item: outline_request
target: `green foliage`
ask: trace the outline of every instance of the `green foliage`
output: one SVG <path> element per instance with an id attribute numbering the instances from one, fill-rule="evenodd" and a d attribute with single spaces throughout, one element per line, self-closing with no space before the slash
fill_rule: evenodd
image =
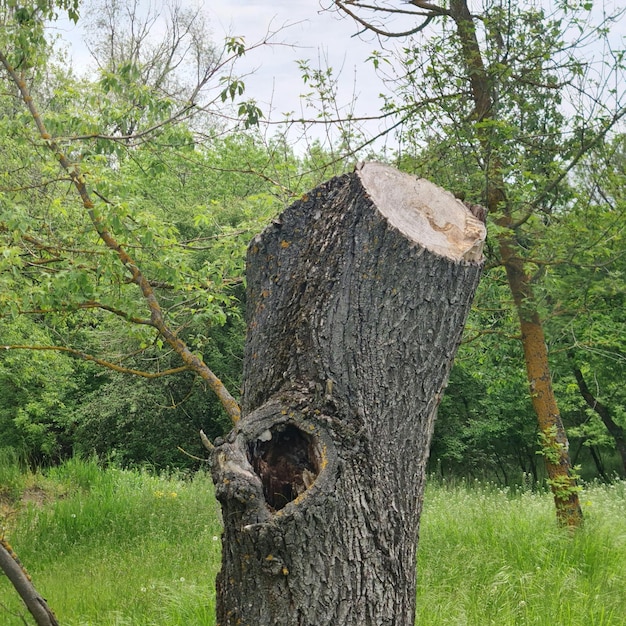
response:
<path id="1" fill-rule="evenodd" d="M 20 68 L 56 149 L 80 172 L 90 198 L 85 205 L 58 164 L 58 155 L 47 150 L 12 83 L 1 94 L 0 145 L 6 155 L 0 175 L 0 323 L 11 330 L 29 316 L 35 331 L 27 334 L 3 333 L 2 345 L 70 349 L 72 354 L 122 370 L 156 374 L 179 368 L 182 363 L 154 325 L 152 301 L 142 292 L 115 250 L 124 250 L 148 282 L 168 327 L 190 350 L 210 364 L 235 393 L 239 389 L 243 335 L 241 314 L 244 280 L 244 256 L 248 241 L 294 196 L 316 179 L 294 156 L 289 146 L 280 139 L 267 142 L 253 129 L 263 114 L 252 101 L 240 102 L 246 85 L 234 75 L 231 61 L 247 52 L 243 39 L 229 38 L 221 54 L 208 42 L 197 12 L 170 5 L 171 22 L 165 42 L 150 42 L 151 10 L 146 18 L 145 36 L 127 23 L 122 4 L 104 1 L 87 6 L 85 18 L 93 36 L 89 43 L 99 61 L 97 74 L 78 79 L 59 65 L 44 39 L 40 43 L 43 51 L 31 66 Z M 0 408 L 0 435 L 34 461 L 55 460 L 75 450 L 115 457 L 123 464 L 152 463 L 156 468 L 191 463 L 178 449 L 202 456 L 197 433 L 200 427 L 212 437 L 222 434 L 228 422 L 205 386 L 188 373 L 175 380 L 123 380 L 121 376 L 94 372 L 50 351 L 29 353 L 10 350 L 3 361 L 3 384 L 16 383 L 22 395 L 7 393 Z M 247 132 L 231 132 L 219 119 L 231 100 Z M 48 362 L 36 380 L 27 367 L 30 360 Z M 116 240 L 112 250 L 97 233 L 104 228 Z M 18 32 L 14 14 L 6 14 L 7 23 Z M 135 26 L 144 18 L 134 14 Z"/>
<path id="2" fill-rule="evenodd" d="M 59 12 L 65 13 L 69 19 L 76 23 L 78 19 L 80 0 L 1 0 L 0 5 L 0 46 L 7 55 L 7 59 L 14 68 L 21 70 L 29 70 L 38 66 L 44 61 L 48 45 L 45 34 L 45 21 L 57 19 Z"/>
<path id="3" fill-rule="evenodd" d="M 487 250 L 489 263 L 438 418 L 431 461 L 444 473 L 496 477 L 503 483 L 516 483 L 527 473 L 540 479 L 531 414 L 514 309 L 498 259 L 498 237 L 513 236 L 531 279 L 553 357 L 554 382 L 574 450 L 610 453 L 614 446 L 599 418 L 583 404 L 564 354 L 572 350 L 586 377 L 596 382 L 598 398 L 610 406 L 618 423 L 626 427 L 626 403 L 619 366 L 624 360 L 624 139 L 605 143 L 603 134 L 611 115 L 583 119 L 584 106 L 563 107 L 577 92 L 585 95 L 583 64 L 568 40 L 586 16 L 582 3 L 560 3 L 565 12 L 547 15 L 539 7 L 489 5 L 477 24 L 495 106 L 490 116 L 476 122 L 453 25 L 445 19 L 439 36 L 405 42 L 402 70 L 384 112 L 403 116 L 400 166 L 428 177 L 473 201 L 484 201 L 490 186 L 490 163 L 500 161 L 515 228 L 503 228 L 492 213 Z M 27 79 L 47 125 L 63 151 L 81 168 L 102 220 L 148 276 L 171 328 L 235 390 L 239 389 L 245 249 L 249 239 L 294 196 L 352 165 L 343 155 L 364 139 L 351 111 L 337 110 L 337 75 L 303 60 L 299 67 L 309 91 L 304 100 L 317 121 L 341 116 L 341 147 L 331 156 L 316 143 L 300 161 L 283 139 L 264 140 L 254 128 L 263 115 L 228 62 L 246 54 L 243 38 L 227 38 L 222 53 L 208 40 L 194 11 L 173 12 L 172 20 L 186 35 L 170 51 L 175 61 L 168 67 L 166 47 L 137 42 L 123 17 L 123 3 L 101 2 L 86 8 L 100 69 L 96 75 L 79 80 L 54 62 L 41 23 L 58 10 L 76 10 L 72 3 L 37 2 L 2 5 L 0 42 Z M 127 368 L 157 372 L 181 365 L 149 322 L 151 312 L 122 265 L 100 241 L 53 155 L 46 152 L 9 83 L 0 96 L 0 341 L 4 344 L 62 345 Z M 0 353 L 0 437 L 34 461 L 55 460 L 75 450 L 116 456 L 122 464 L 151 463 L 160 468 L 184 462 L 176 446 L 201 455 L 196 430 L 220 435 L 228 423 L 203 386 L 186 374 L 170 381 L 125 379 L 116 374 L 103 374 L 54 352 Z M 221 112 L 239 115 L 245 132 L 229 132 Z M 369 60 L 382 72 L 394 69 L 384 52 L 374 52 Z M 592 143 L 597 147 L 577 168 L 571 166 L 576 154 Z M 195 84 L 188 77 L 203 76 L 207 82 Z M 492 146 L 485 158 L 484 139 Z"/>
<path id="4" fill-rule="evenodd" d="M 71 434 L 74 424 L 72 410 L 84 376 L 81 366 L 64 355 L 46 351 L 23 352 L 2 350 L 0 354 L 0 439 L 4 446 L 10 446 L 30 462 L 50 461 L 60 458 L 72 451 Z M 50 333 L 40 325 L 25 318 L 18 318 L 11 323 L 0 318 L 0 334 L 6 342 L 21 344 L 33 342 L 47 343 L 50 339 Z"/>
<path id="5" fill-rule="evenodd" d="M 198 436 L 201 429 L 211 439 L 221 436 L 230 428 L 230 420 L 217 400 L 196 377 L 190 374 L 153 380 L 139 379 L 122 374 L 113 374 L 106 377 L 97 388 L 83 396 L 74 411 L 75 427 L 71 435 L 75 451 L 86 456 L 94 454 L 101 458 L 111 459 L 121 466 L 149 466 L 158 470 L 169 468 L 198 467 L 199 462 L 186 454 L 203 459 L 207 456 Z M 220 372 L 229 388 L 238 389 L 241 384 L 241 367 L 243 347 L 243 326 L 240 317 L 234 317 L 224 326 L 208 334 L 202 329 L 186 335 L 187 342 L 202 349 L 204 358 L 211 368 Z"/>

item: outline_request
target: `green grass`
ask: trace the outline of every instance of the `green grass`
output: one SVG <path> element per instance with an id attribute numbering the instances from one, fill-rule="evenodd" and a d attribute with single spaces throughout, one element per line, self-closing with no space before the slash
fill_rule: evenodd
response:
<path id="1" fill-rule="evenodd" d="M 546 493 L 521 492 L 516 494 L 485 485 L 460 486 L 432 485 L 427 490 L 418 559 L 417 623 L 430 626 L 475 625 L 615 626 L 626 624 L 626 483 L 618 482 L 611 485 L 589 485 L 581 495 L 586 527 L 574 535 L 556 528 L 552 498 Z"/>
<path id="2" fill-rule="evenodd" d="M 219 566 L 221 524 L 210 477 L 200 472 L 192 478 L 173 475 L 158 477 L 145 472 L 114 469 L 100 470 L 95 463 L 74 460 L 48 473 L 48 478 L 62 487 L 66 495 L 45 506 L 30 504 L 22 507 L 17 518 L 9 522 L 9 538 L 40 592 L 49 602 L 63 626 L 150 626 L 214 624 L 214 578 Z M 0 609 L 0 625 L 23 626 L 21 618 L 9 614 L 21 611 L 20 603 L 4 578 L 0 578 L 0 601 L 7 610 Z"/>
<path id="3" fill-rule="evenodd" d="M 7 500 L 11 500 L 19 496 L 25 485 L 25 477 L 18 454 L 12 448 L 4 447 L 0 447 L 0 496 Z"/>
<path id="4" fill-rule="evenodd" d="M 208 474 L 156 476 L 146 471 L 101 470 L 96 463 L 74 460 L 44 474 L 20 478 L 5 468 L 5 475 L 11 476 L 13 493 L 18 488 L 45 490 L 54 494 L 53 501 L 23 504 L 16 515 L 5 516 L 6 532 L 43 596 L 47 598 L 63 626 L 205 626 L 214 625 L 214 580 L 220 562 L 220 520 Z M 626 626 L 626 482 L 606 486 L 591 485 L 582 496 L 586 519 L 585 528 L 572 537 L 556 528 L 551 497 L 544 493 L 502 491 L 492 485 L 451 485 L 431 483 L 427 490 L 418 561 L 417 625 L 465 625 Z M 4 577 L 0 576 L 0 625 L 22 626 L 20 601 Z"/>

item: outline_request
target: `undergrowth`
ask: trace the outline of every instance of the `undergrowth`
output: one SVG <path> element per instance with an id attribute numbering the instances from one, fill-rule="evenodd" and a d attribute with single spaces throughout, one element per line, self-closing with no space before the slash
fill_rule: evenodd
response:
<path id="1" fill-rule="evenodd" d="M 63 626 L 214 626 L 215 601 L 214 580 L 219 567 L 221 522 L 209 474 L 201 472 L 192 475 L 175 473 L 156 475 L 148 471 L 100 467 L 97 462 L 74 459 L 57 468 L 36 474 L 0 468 L 1 480 L 9 476 L 13 501 L 10 514 L 5 510 L 0 522 L 43 596 L 47 598 Z M 587 485 L 582 496 L 586 526 L 573 536 L 556 528 L 553 504 L 548 493 L 528 490 L 514 493 L 485 483 L 451 485 L 441 481 L 428 484 L 418 551 L 417 624 L 429 626 L 537 625 L 542 626 L 626 626 L 626 482 Z M 0 576 L 0 625 L 23 626 L 24 609 L 5 577 Z M 47 495 L 41 498 L 24 498 L 34 489 Z"/>

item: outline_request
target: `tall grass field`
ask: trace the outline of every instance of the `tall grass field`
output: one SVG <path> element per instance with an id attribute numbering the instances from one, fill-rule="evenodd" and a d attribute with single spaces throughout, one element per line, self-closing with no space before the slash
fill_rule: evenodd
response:
<path id="1" fill-rule="evenodd" d="M 214 626 L 215 591 L 214 580 L 219 567 L 221 522 L 208 473 L 155 475 L 147 471 L 100 468 L 96 462 L 75 459 L 43 473 L 22 472 L 16 460 L 0 454 L 0 526 L 63 626 Z M 450 484 L 432 481 L 427 490 L 419 543 L 416 623 L 425 626 L 539 625 L 546 626 L 626 626 L 626 482 L 587 485 L 582 495 L 585 518 L 585 528 L 572 536 L 557 529 L 550 495 L 529 490 L 515 492 L 484 484 Z M 0 625 L 23 626 L 31 620 L 7 579 L 0 574 Z"/>

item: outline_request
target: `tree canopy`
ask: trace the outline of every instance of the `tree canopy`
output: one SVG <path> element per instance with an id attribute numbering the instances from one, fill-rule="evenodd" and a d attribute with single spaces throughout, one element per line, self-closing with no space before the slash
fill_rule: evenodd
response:
<path id="1" fill-rule="evenodd" d="M 301 157 L 282 136 L 258 128 L 266 120 L 236 72 L 236 62 L 250 47 L 241 37 L 214 42 L 200 13 L 172 4 L 155 7 L 145 15 L 129 11 L 123 2 L 41 2 L 3 4 L 0 140 L 4 160 L 0 178 L 0 343 L 15 350 L 2 350 L 0 382 L 3 390 L 0 425 L 6 442 L 40 458 L 53 459 L 76 450 L 103 453 L 116 448 L 124 462 L 141 461 L 140 443 L 150 429 L 169 440 L 167 454 L 158 455 L 156 443 L 145 455 L 167 465 L 178 458 L 177 444 L 199 454 L 195 439 L 199 427 L 216 437 L 229 423 L 221 407 L 203 396 L 208 380 L 196 377 L 193 364 L 200 358 L 236 399 L 240 382 L 245 245 L 286 203 L 331 174 L 351 167 L 355 145 L 373 145 L 351 113 L 334 121 L 333 86 L 340 77 L 301 61 L 308 101 L 319 109 L 319 123 L 339 123 L 342 130 L 331 154 L 313 142 Z M 395 47 L 380 46 L 369 58 L 394 91 L 381 105 L 381 113 L 397 130 L 397 164 L 450 188 L 468 201 L 489 205 L 489 262 L 441 410 L 433 447 L 432 466 L 446 472 L 495 473 L 503 482 L 514 481 L 525 471 L 540 480 L 531 397 L 519 394 L 526 376 L 517 309 L 507 276 L 506 265 L 516 265 L 526 287 L 522 310 L 538 315 L 548 348 L 550 371 L 562 418 L 570 436 L 573 462 L 582 461 L 585 475 L 619 469 L 612 457 L 626 426 L 620 380 L 624 361 L 623 276 L 624 140 L 619 131 L 623 112 L 623 56 L 608 46 L 621 15 L 598 17 L 585 3 L 558 3 L 551 12 L 545 7 L 488 2 L 470 14 L 483 63 L 484 101 L 476 98 L 476 74 L 468 71 L 454 6 L 415 2 L 391 12 L 356 2 L 336 5 L 373 28 L 378 36 L 403 34 Z M 88 26 L 94 72 L 78 78 L 47 36 L 46 22 L 61 13 L 78 18 Z M 155 324 L 151 302 L 115 246 L 129 255 L 158 305 L 163 325 Z M 391 15 L 413 25 L 393 33 Z M 88 209 L 76 182 L 82 183 L 94 207 Z M 116 244 L 104 241 L 95 225 L 103 225 Z M 155 24 L 168 23 L 165 36 L 154 37 Z M 173 345 L 180 338 L 189 352 L 182 358 Z M 503 252 L 510 243 L 515 254 L 503 261 Z M 126 380 L 124 371 L 143 378 Z"/>

